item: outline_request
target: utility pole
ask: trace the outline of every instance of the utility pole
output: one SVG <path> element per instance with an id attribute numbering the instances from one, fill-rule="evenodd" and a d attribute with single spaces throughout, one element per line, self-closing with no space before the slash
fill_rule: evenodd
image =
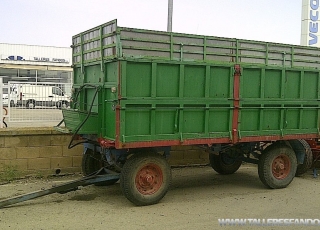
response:
<path id="1" fill-rule="evenodd" d="M 167 32 L 172 32 L 172 23 L 173 7 L 173 0 L 168 0 L 168 19 L 167 28 Z"/>

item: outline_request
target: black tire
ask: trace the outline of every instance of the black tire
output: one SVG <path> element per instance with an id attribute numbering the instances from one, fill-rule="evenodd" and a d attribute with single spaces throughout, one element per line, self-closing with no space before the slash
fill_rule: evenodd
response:
<path id="1" fill-rule="evenodd" d="M 236 172 L 240 167 L 242 163 L 242 161 L 236 158 L 238 155 L 237 153 L 232 155 L 232 151 L 233 153 L 237 150 L 231 148 L 224 152 L 220 152 L 219 155 L 211 154 L 209 154 L 209 158 L 211 167 L 217 172 L 220 174 L 225 175 L 232 174 Z"/>
<path id="2" fill-rule="evenodd" d="M 120 180 L 120 184 L 122 191 L 126 198 L 134 204 L 138 206 L 150 205 L 158 203 L 165 195 L 167 192 L 171 183 L 171 169 L 168 163 L 164 157 L 156 153 L 148 152 L 144 152 L 142 153 L 137 153 L 132 156 L 126 161 L 121 172 Z"/>
<path id="3" fill-rule="evenodd" d="M 30 109 L 34 109 L 35 107 L 35 101 L 33 100 L 28 100 L 26 103 L 26 108 Z"/>
<path id="4" fill-rule="evenodd" d="M 7 124 L 4 120 L 3 123 L 3 127 L 7 128 Z"/>
<path id="5" fill-rule="evenodd" d="M 295 175 L 297 168 L 297 161 L 295 153 L 291 148 L 285 145 L 273 144 L 265 149 L 262 154 L 259 160 L 258 165 L 258 171 L 259 177 L 262 183 L 268 187 L 275 189 L 284 188 L 288 186 L 292 181 Z"/>
<path id="6" fill-rule="evenodd" d="M 67 108 L 69 106 L 69 102 L 65 101 L 58 101 L 56 106 L 58 109 Z"/>
<path id="7" fill-rule="evenodd" d="M 304 160 L 303 164 L 298 164 L 296 174 L 294 175 L 299 176 L 303 174 L 308 171 L 311 167 L 313 162 L 313 156 L 311 148 L 309 144 L 305 140 L 301 139 L 297 140 L 291 140 L 289 141 L 292 148 L 296 153 L 297 155 L 297 152 L 301 152 L 301 150 L 304 154 Z"/>
<path id="8" fill-rule="evenodd" d="M 88 149 L 82 158 L 82 172 L 84 176 L 87 176 L 91 174 L 96 172 L 104 166 L 104 164 L 100 153 L 94 152 L 93 150 L 89 149 Z M 114 179 L 112 180 L 95 183 L 96 186 L 106 186 L 115 184 L 118 180 L 119 179 Z"/>
<path id="9" fill-rule="evenodd" d="M 13 100 L 11 100 L 10 103 L 10 107 L 15 107 L 15 104 Z"/>

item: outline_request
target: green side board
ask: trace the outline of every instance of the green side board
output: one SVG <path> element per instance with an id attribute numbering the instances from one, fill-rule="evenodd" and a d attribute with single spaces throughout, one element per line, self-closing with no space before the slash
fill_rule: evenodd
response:
<path id="1" fill-rule="evenodd" d="M 174 140 L 188 138 L 212 138 L 229 137 L 229 133 L 231 128 L 233 101 L 229 99 L 233 98 L 233 66 L 218 66 L 148 62 L 131 62 L 122 61 L 121 64 L 123 70 L 121 77 L 122 81 L 121 88 L 122 96 L 127 99 L 120 101 L 121 109 L 121 123 L 120 130 L 122 142 L 165 140 Z"/>
<path id="2" fill-rule="evenodd" d="M 93 102 L 92 111 L 97 119 L 79 130 L 84 134 L 95 133 L 111 140 L 116 139 L 116 107 L 119 106 L 120 114 L 120 121 L 119 140 L 124 143 L 129 142 L 193 139 L 202 138 L 214 138 L 231 137 L 234 102 L 233 90 L 234 86 L 234 65 L 216 65 L 184 63 L 119 61 L 106 63 L 103 84 L 98 81 L 94 84 L 103 86 Z M 238 137 L 274 135 L 307 134 L 317 134 L 319 129 L 319 72 L 310 70 L 273 68 L 268 67 L 242 66 L 242 73 L 240 77 L 240 101 L 238 128 Z M 80 99 L 78 111 L 87 111 L 94 94 L 94 89 L 90 88 L 80 95 Z M 72 112 L 68 110 L 64 117 L 68 121 L 67 126 L 74 130 L 77 124 L 83 120 L 85 116 L 71 116 Z M 94 65 L 86 67 L 87 74 L 96 69 Z M 122 79 L 118 85 L 117 79 Z"/>
<path id="3" fill-rule="evenodd" d="M 238 138 L 251 137 L 319 134 L 320 114 L 319 110 L 320 90 L 319 72 L 320 64 L 320 49 L 307 47 L 195 35 L 179 34 L 118 27 L 116 21 L 112 21 L 73 37 L 74 77 L 74 95 L 79 94 L 71 109 L 63 110 L 66 127 L 73 132 L 79 129 L 79 134 L 95 134 L 100 137 L 125 143 L 156 141 L 182 141 L 189 139 L 223 138 L 234 142 L 234 120 L 235 102 L 234 89 L 239 87 L 239 115 L 236 121 Z M 235 81 L 234 72 L 234 64 L 240 64 L 241 73 L 239 82 Z M 88 113 L 88 119 L 80 129 L 78 125 L 85 120 Z M 82 89 L 84 85 L 89 86 Z"/>

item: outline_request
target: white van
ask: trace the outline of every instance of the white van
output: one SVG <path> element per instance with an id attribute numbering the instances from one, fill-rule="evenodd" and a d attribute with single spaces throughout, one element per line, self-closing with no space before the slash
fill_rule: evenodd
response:
<path id="1" fill-rule="evenodd" d="M 43 106 L 50 107 L 54 106 L 58 108 L 67 107 L 69 106 L 70 101 L 70 97 L 66 95 L 65 94 L 62 90 L 62 89 L 56 86 L 40 85 L 24 84 L 20 84 L 18 87 L 17 91 L 19 95 L 19 99 L 17 102 L 17 106 L 24 106 L 27 108 L 35 108 L 35 106 Z"/>
<path id="2" fill-rule="evenodd" d="M 10 107 L 12 107 L 16 106 L 18 98 L 18 96 L 17 92 L 11 89 L 9 91 L 8 86 L 9 85 L 4 85 L 2 89 L 3 91 L 2 98 L 3 102 L 3 106 L 8 106 L 10 103 Z"/>

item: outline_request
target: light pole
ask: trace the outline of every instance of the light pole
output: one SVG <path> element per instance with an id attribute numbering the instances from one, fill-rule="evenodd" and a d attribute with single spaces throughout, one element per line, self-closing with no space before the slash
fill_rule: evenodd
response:
<path id="1" fill-rule="evenodd" d="M 168 17 L 167 30 L 168 32 L 172 32 L 172 23 L 173 7 L 173 0 L 168 0 Z"/>

